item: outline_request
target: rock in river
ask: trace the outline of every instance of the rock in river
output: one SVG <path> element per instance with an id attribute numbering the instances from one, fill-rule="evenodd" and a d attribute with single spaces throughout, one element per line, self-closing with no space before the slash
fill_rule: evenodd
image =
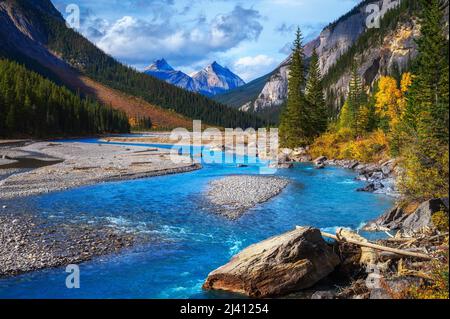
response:
<path id="1" fill-rule="evenodd" d="M 247 248 L 232 258 L 230 262 L 209 274 L 203 288 L 207 290 L 221 290 L 244 294 L 248 296 L 261 298 L 279 296 L 311 287 L 319 281 L 331 273 L 340 262 L 339 258 L 325 242 L 319 230 L 311 227 L 301 227 L 294 230 L 268 239 Z"/>

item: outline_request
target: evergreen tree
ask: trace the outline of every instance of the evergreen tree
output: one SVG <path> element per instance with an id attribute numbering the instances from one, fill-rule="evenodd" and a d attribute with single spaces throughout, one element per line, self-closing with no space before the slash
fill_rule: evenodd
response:
<path id="1" fill-rule="evenodd" d="M 37 74 L 14 62 L 7 60 L 0 59 L 0 136 L 16 136 L 20 135 L 41 137 L 59 135 L 68 135 L 91 134 L 110 132 L 119 132 L 124 133 L 129 131 L 128 119 L 125 113 L 101 105 L 89 99 L 84 99 L 65 88 L 61 87 Z"/>
<path id="2" fill-rule="evenodd" d="M 448 102 L 449 104 L 448 75 L 449 70 L 448 59 L 449 44 L 442 26 L 444 9 L 439 0 L 420 0 L 421 8 L 420 18 L 421 34 L 417 41 L 419 53 L 417 59 L 411 86 L 401 124 L 403 128 L 402 137 L 406 142 L 402 144 L 401 153 L 402 153 L 404 173 L 401 179 L 400 187 L 405 195 L 420 200 L 448 195 L 448 183 L 449 173 L 448 169 L 449 117 Z"/>
<path id="3" fill-rule="evenodd" d="M 349 127 L 355 135 L 360 135 L 362 132 L 358 117 L 359 113 L 361 107 L 365 104 L 366 100 L 360 76 L 358 73 L 357 65 L 355 61 L 351 68 L 351 77 L 349 85 L 349 91 L 347 101 L 348 105 Z"/>
<path id="4" fill-rule="evenodd" d="M 309 105 L 308 106 L 310 110 L 311 118 L 310 117 L 312 132 L 313 137 L 317 137 L 322 133 L 326 131 L 328 122 L 328 111 L 326 107 L 324 94 L 324 90 L 320 70 L 319 61 L 319 57 L 315 49 L 314 50 L 310 62 L 308 80 L 306 86 L 306 99 Z"/>
<path id="5" fill-rule="evenodd" d="M 415 76 L 409 98 L 409 102 L 405 116 L 406 123 L 412 131 L 422 139 L 434 138 L 444 143 L 448 144 L 449 138 L 449 133 L 448 129 L 449 121 L 449 112 L 448 108 L 449 102 L 449 66 L 448 62 L 449 54 L 449 43 L 442 29 L 443 15 L 443 10 L 440 6 L 441 1 L 437 0 L 421 0 L 421 5 L 422 9 L 420 14 L 421 34 L 417 41 L 418 49 L 420 53 L 417 59 L 416 64 Z"/>
<path id="6" fill-rule="evenodd" d="M 371 92 L 370 97 L 365 108 L 366 110 L 366 114 L 367 118 L 363 120 L 360 120 L 360 123 L 364 126 L 362 127 L 366 132 L 371 132 L 378 128 L 379 123 L 379 119 L 376 113 L 376 94 L 378 93 L 379 89 L 379 85 L 378 80 L 374 85 Z"/>
<path id="7" fill-rule="evenodd" d="M 280 140 L 280 146 L 292 148 L 302 146 L 306 146 L 311 141 L 309 137 L 311 131 L 310 126 L 310 114 L 306 113 L 308 112 L 307 102 L 304 93 L 305 84 L 306 80 L 305 76 L 304 53 L 302 42 L 302 34 L 300 28 L 298 28 L 293 48 L 292 57 L 292 61 L 290 67 L 288 85 L 288 98 L 286 106 L 281 115 L 279 128 Z"/>

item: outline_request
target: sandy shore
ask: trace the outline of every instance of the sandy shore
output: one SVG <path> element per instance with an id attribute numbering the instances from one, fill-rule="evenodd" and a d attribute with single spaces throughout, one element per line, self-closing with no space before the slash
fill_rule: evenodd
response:
<path id="1" fill-rule="evenodd" d="M 282 178 L 276 177 L 245 175 L 230 176 L 211 182 L 207 195 L 210 202 L 215 208 L 215 212 L 232 220 L 239 218 L 248 210 L 262 203 L 267 201 L 281 193 L 284 188 L 289 184 L 288 180 Z"/>
<path id="2" fill-rule="evenodd" d="M 40 194 L 108 181 L 131 179 L 185 172 L 199 169 L 200 165 L 187 156 L 170 155 L 169 150 L 131 146 L 79 143 L 59 143 L 39 142 L 21 147 L 0 147 L 0 158 L 4 159 L 3 166 L 0 162 L 0 200 Z M 171 160 L 172 156 L 176 156 L 176 163 Z"/>

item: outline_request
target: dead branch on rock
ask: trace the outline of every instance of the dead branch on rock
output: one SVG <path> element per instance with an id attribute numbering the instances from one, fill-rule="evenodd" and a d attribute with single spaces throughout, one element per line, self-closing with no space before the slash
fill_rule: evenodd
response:
<path id="1" fill-rule="evenodd" d="M 322 236 L 324 237 L 333 239 L 339 242 L 346 242 L 360 246 L 365 247 L 371 248 L 382 251 L 385 251 L 405 256 L 430 260 L 432 257 L 421 253 L 413 252 L 401 249 L 392 248 L 368 242 L 362 242 L 354 239 L 342 237 L 339 232 L 335 235 L 323 232 L 322 231 Z"/>

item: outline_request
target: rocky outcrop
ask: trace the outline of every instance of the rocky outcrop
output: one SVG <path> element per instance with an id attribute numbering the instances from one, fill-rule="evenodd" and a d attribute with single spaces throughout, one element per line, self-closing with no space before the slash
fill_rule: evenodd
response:
<path id="1" fill-rule="evenodd" d="M 265 85 L 263 89 L 254 102 L 249 102 L 241 109 L 245 111 L 249 111 L 260 112 L 270 108 L 279 106 L 283 104 L 288 94 L 288 76 L 289 68 L 291 57 L 289 57 L 281 63 L 277 69 L 271 76 L 268 81 Z"/>
<path id="2" fill-rule="evenodd" d="M 285 295 L 292 292 L 311 287 L 320 280 L 329 275 L 340 262 L 339 258 L 323 239 L 319 230 L 309 227 L 302 227 L 284 234 L 270 238 L 247 248 L 237 255 L 227 264 L 210 273 L 202 288 L 209 290 L 222 290 L 261 298 Z"/>
<path id="3" fill-rule="evenodd" d="M 449 206 L 448 197 L 443 199 L 435 199 L 429 200 L 421 204 L 414 213 L 406 217 L 402 222 L 401 226 L 404 231 L 411 232 L 420 232 L 430 227 L 434 227 L 432 223 L 432 218 L 433 214 L 439 211 L 444 210 L 448 211 Z"/>
<path id="4" fill-rule="evenodd" d="M 414 233 L 420 232 L 428 228 L 433 228 L 432 219 L 433 214 L 439 211 L 443 210 L 448 212 L 449 206 L 448 198 L 444 198 L 440 199 L 431 199 L 420 204 L 411 214 L 402 206 L 396 206 L 388 211 L 377 219 L 370 222 L 364 226 L 364 230 L 371 231 L 402 230 L 403 232 Z"/>
<path id="5" fill-rule="evenodd" d="M 382 45 L 377 44 L 362 52 L 358 52 L 356 57 L 360 62 L 358 68 L 358 73 L 364 78 L 366 85 L 370 86 L 375 81 L 383 74 L 397 66 L 404 67 L 418 53 L 414 40 L 419 34 L 416 20 L 412 19 L 406 23 L 401 24 L 384 38 Z M 305 45 L 305 54 L 308 59 L 315 48 L 319 56 L 319 62 L 321 73 L 325 76 L 339 58 L 351 48 L 357 40 L 367 29 L 366 22 L 370 11 L 366 12 L 367 5 L 375 4 L 382 8 L 384 0 L 374 0 L 372 1 L 364 1 L 340 19 L 324 28 L 318 37 Z M 261 92 L 255 100 L 246 102 L 241 110 L 260 112 L 282 105 L 286 99 L 288 92 L 287 87 L 289 68 L 291 56 L 281 63 L 272 73 Z M 341 75 L 338 79 L 331 84 L 327 91 L 333 92 L 334 96 L 346 95 L 350 75 L 349 70 Z M 386 11 L 382 10 L 382 16 Z"/>
<path id="6" fill-rule="evenodd" d="M 300 147 L 293 149 L 285 148 L 281 149 L 279 154 L 278 155 L 278 159 L 283 161 L 294 162 L 311 162 L 313 158 L 309 155 L 308 150 L 309 152 L 309 147 Z"/>

